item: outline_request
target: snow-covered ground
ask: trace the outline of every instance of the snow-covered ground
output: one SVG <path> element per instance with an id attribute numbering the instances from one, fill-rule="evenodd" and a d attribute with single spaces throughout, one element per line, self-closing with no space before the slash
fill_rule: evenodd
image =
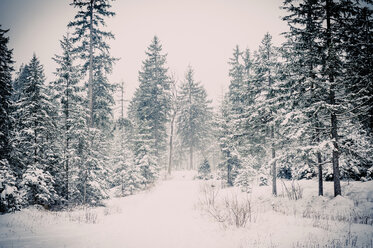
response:
<path id="1" fill-rule="evenodd" d="M 303 190 L 303 198 L 297 201 L 289 200 L 285 197 L 272 198 L 269 187 L 254 187 L 251 194 L 242 193 L 236 188 L 221 188 L 217 181 L 201 181 L 193 180 L 193 172 L 176 172 L 172 179 L 160 182 L 156 187 L 148 191 L 124 198 L 114 198 L 107 201 L 105 207 L 85 209 L 77 209 L 73 211 L 53 212 L 32 208 L 25 209 L 15 213 L 0 216 L 0 247 L 92 247 L 160 248 L 197 247 L 201 248 L 286 247 L 373 247 L 373 228 L 372 224 L 373 206 L 373 182 L 343 184 L 343 191 L 346 196 L 333 199 L 328 193 L 325 197 L 317 197 L 317 181 L 300 181 L 300 186 Z M 250 203 L 251 220 L 243 227 L 238 228 L 227 221 L 217 221 L 206 209 L 203 202 L 211 191 L 216 193 L 216 208 L 223 217 L 227 202 L 233 199 Z M 332 183 L 326 183 L 324 191 L 332 193 Z M 282 191 L 281 181 L 278 189 Z M 214 189 L 205 193 L 208 188 Z"/>

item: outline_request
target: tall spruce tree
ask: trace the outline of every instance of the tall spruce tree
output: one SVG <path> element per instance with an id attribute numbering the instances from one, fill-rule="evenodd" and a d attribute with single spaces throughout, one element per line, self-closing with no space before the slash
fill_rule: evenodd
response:
<path id="1" fill-rule="evenodd" d="M 12 162 L 11 153 L 12 152 L 11 135 L 13 126 L 12 122 L 11 113 L 13 104 L 11 99 L 12 93 L 12 87 L 11 74 L 13 70 L 12 64 L 15 62 L 12 59 L 12 50 L 8 48 L 9 39 L 5 34 L 10 30 L 3 30 L 0 24 L 0 212 L 5 212 L 16 209 L 19 201 L 19 197 L 18 190 L 16 186 L 16 174 L 14 164 L 14 159 Z"/>
<path id="2" fill-rule="evenodd" d="M 15 154 L 19 157 L 19 161 L 24 169 L 22 175 L 22 179 L 20 183 L 26 204 L 35 204 L 50 205 L 54 204 L 58 197 L 54 188 L 54 179 L 51 174 L 50 166 L 54 157 L 50 149 L 53 149 L 54 143 L 53 134 L 56 130 L 55 125 L 50 115 L 53 109 L 51 105 L 51 100 L 47 94 L 44 76 L 43 67 L 34 54 L 28 66 L 27 81 L 23 90 L 23 95 L 16 104 L 16 108 L 15 115 L 19 118 L 16 123 L 16 134 L 14 139 L 15 149 Z"/>
<path id="3" fill-rule="evenodd" d="M 76 171 L 80 166 L 73 161 L 78 161 L 77 146 L 79 139 L 83 138 L 81 133 L 84 133 L 85 126 L 84 115 L 82 114 L 83 108 L 83 100 L 80 94 L 82 90 L 79 84 L 81 78 L 80 67 L 76 65 L 76 57 L 74 54 L 72 41 L 66 36 L 59 42 L 62 50 L 62 55 L 55 55 L 54 60 L 58 65 L 55 72 L 56 78 L 51 84 L 55 100 L 60 106 L 60 110 L 58 114 L 60 137 L 62 149 L 62 156 L 59 162 L 60 168 L 58 175 L 62 190 L 61 194 L 69 204 L 70 195 L 77 195 L 76 188 L 70 185 L 74 185 L 73 178 L 76 178 Z"/>
<path id="4" fill-rule="evenodd" d="M 207 146 L 207 141 L 210 135 L 212 116 L 211 108 L 209 106 L 210 101 L 207 98 L 206 91 L 200 83 L 195 81 L 193 68 L 189 67 L 185 75 L 185 80 L 181 86 L 178 98 L 180 108 L 177 120 L 177 131 L 181 139 L 182 145 L 189 150 L 189 169 L 194 169 L 193 159 L 193 155 L 196 150 L 202 152 L 202 156 Z"/>
<path id="5" fill-rule="evenodd" d="M 288 39 L 283 48 L 283 56 L 286 60 L 287 68 L 289 73 L 286 80 L 289 81 L 289 90 L 293 96 L 289 105 L 293 108 L 288 112 L 288 117 L 285 121 L 286 127 L 284 132 L 293 143 L 292 147 L 298 147 L 295 149 L 289 149 L 285 152 L 291 153 L 292 158 L 299 158 L 299 162 L 294 161 L 294 163 L 300 164 L 304 167 L 306 165 L 302 160 L 311 166 L 309 171 L 301 170 L 312 174 L 313 169 L 313 165 L 317 165 L 318 171 L 319 195 L 323 195 L 323 150 L 322 143 L 326 136 L 324 124 L 318 116 L 321 114 L 320 109 L 320 104 L 325 98 L 324 89 L 318 86 L 318 81 L 320 77 L 317 69 L 321 62 L 321 57 L 319 53 L 320 45 L 317 41 L 318 34 L 321 28 L 320 23 L 313 21 L 319 16 L 322 9 L 317 5 L 315 0 L 309 0 L 298 6 L 285 4 L 284 8 L 292 12 L 294 14 L 282 18 L 288 22 L 291 31 L 285 35 Z M 301 172 L 302 175 L 296 175 L 299 177 L 303 177 L 305 173 Z"/>
<path id="6" fill-rule="evenodd" d="M 162 46 L 157 36 L 155 36 L 146 53 L 147 57 L 143 62 L 142 70 L 139 73 L 139 77 L 140 85 L 136 90 L 133 98 L 130 104 L 130 116 L 134 124 L 136 136 L 135 140 L 134 153 L 135 158 L 138 164 L 143 164 L 143 175 L 147 180 L 154 181 L 161 162 L 165 155 L 167 137 L 166 126 L 168 120 L 170 108 L 170 81 L 167 75 L 166 60 L 166 55 L 162 55 Z"/>
<path id="7" fill-rule="evenodd" d="M 110 0 L 75 0 L 70 4 L 79 10 L 75 16 L 74 20 L 68 24 L 68 27 L 75 28 L 72 38 L 73 43 L 76 45 L 75 52 L 78 53 L 83 63 L 82 69 L 84 73 L 88 73 L 88 97 L 89 123 L 90 127 L 96 127 L 102 129 L 107 129 L 112 117 L 112 111 L 111 106 L 115 103 L 112 94 L 114 90 L 114 86 L 108 82 L 107 74 L 111 73 L 113 63 L 116 59 L 111 56 L 109 52 L 110 48 L 107 42 L 108 39 L 113 39 L 114 35 L 110 32 L 103 29 L 105 26 L 105 17 L 111 17 L 116 14 L 110 10 Z"/>
<path id="8" fill-rule="evenodd" d="M 278 109 L 276 95 L 278 79 L 279 62 L 278 61 L 278 49 L 272 45 L 272 36 L 267 33 L 264 37 L 259 48 L 255 61 L 255 83 L 258 87 L 258 91 L 255 99 L 256 103 L 257 115 L 259 119 L 258 123 L 260 132 L 265 134 L 265 140 L 264 138 L 265 146 L 270 150 L 271 160 L 269 162 L 271 166 L 272 184 L 272 194 L 277 196 L 277 188 L 276 184 L 277 172 L 276 164 L 277 160 L 276 151 L 277 142 L 278 138 L 276 137 L 277 133 L 276 113 Z"/>

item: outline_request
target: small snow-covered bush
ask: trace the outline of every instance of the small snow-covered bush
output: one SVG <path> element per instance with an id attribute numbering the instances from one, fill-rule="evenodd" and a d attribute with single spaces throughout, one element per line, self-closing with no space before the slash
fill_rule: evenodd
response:
<path id="1" fill-rule="evenodd" d="M 225 203 L 226 211 L 228 212 L 227 219 L 227 223 L 231 225 L 234 225 L 239 228 L 240 227 L 245 227 L 247 223 L 248 222 L 252 222 L 252 212 L 251 201 L 246 197 L 243 199 L 238 199 L 238 195 L 233 195 L 232 197 L 228 198 L 225 199 Z"/>
<path id="2" fill-rule="evenodd" d="M 256 172 L 253 167 L 254 163 L 253 164 L 253 159 L 249 158 L 250 159 L 245 159 L 243 164 L 241 168 L 239 169 L 237 177 L 235 178 L 234 185 L 240 187 L 240 189 L 244 192 L 250 193 L 251 192 L 255 176 L 256 176 Z"/>
<path id="3" fill-rule="evenodd" d="M 202 163 L 198 169 L 198 174 L 197 178 L 207 180 L 212 178 L 211 174 L 211 170 L 210 165 L 207 159 L 204 159 L 203 163 Z"/>
<path id="4" fill-rule="evenodd" d="M 248 222 L 254 222 L 256 218 L 253 218 L 251 200 L 245 194 L 245 197 L 240 197 L 244 195 L 238 192 L 234 192 L 228 196 L 222 196 L 221 190 L 213 184 L 207 184 L 207 183 L 202 186 L 201 191 L 201 195 L 200 199 L 199 204 L 203 211 L 205 212 L 216 221 L 220 223 L 225 227 L 230 226 L 235 226 L 238 228 L 245 227 Z"/>

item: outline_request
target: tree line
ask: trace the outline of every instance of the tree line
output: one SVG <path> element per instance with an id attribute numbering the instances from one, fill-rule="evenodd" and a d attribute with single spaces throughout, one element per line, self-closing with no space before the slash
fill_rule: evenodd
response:
<path id="1" fill-rule="evenodd" d="M 0 29 L 0 97 L 0 212 L 7 212 L 36 203 L 50 209 L 83 204 L 98 205 L 108 196 L 108 190 L 114 187 L 120 189 L 120 194 L 125 196 L 153 185 L 163 169 L 171 173 L 172 169 L 206 167 L 209 161 L 218 164 L 219 176 L 230 185 L 246 186 L 258 177 L 263 185 L 272 182 L 272 194 L 277 195 L 277 177 L 297 179 L 319 177 L 319 195 L 323 195 L 323 180 L 334 180 L 334 195 L 341 195 L 340 179 L 372 180 L 373 85 L 372 80 L 372 12 L 369 1 L 341 0 L 285 0 L 281 6 L 289 13 L 282 19 L 289 24 L 289 31 L 283 34 L 286 40 L 280 47 L 273 46 L 271 34 L 265 35 L 258 49 L 254 52 L 235 47 L 229 62 L 229 91 L 224 95 L 218 111 L 214 112 L 203 85 L 196 80 L 193 68 L 189 66 L 181 83 L 168 70 L 166 57 L 159 38 L 155 36 L 146 51 L 146 57 L 139 72 L 139 84 L 129 105 L 127 117 L 123 113 L 123 86 L 110 82 L 108 78 L 117 59 L 110 54 L 110 47 L 107 41 L 114 38 L 113 34 L 105 29 L 105 19 L 115 15 L 108 0 L 72 1 L 71 6 L 77 9 L 75 17 L 67 26 L 71 32 L 60 39 L 61 53 L 52 58 L 57 64 L 54 81 L 46 82 L 42 65 L 35 54 L 29 63 L 21 66 L 12 79 L 13 67 L 12 50 L 8 48 L 7 30 Z M 119 119 L 113 119 L 114 93 L 119 89 L 122 94 L 122 113 Z"/>
<path id="2" fill-rule="evenodd" d="M 372 142 L 373 118 L 372 29 L 372 1 L 334 0 L 307 0 L 301 1 L 285 0 L 282 7 L 289 14 L 282 18 L 289 26 L 289 31 L 283 34 L 286 40 L 280 47 L 273 46 L 271 34 L 266 34 L 257 50 L 252 54 L 249 50 L 241 51 L 237 46 L 229 63 L 231 80 L 228 93 L 224 97 L 219 116 L 220 125 L 218 138 L 223 155 L 223 161 L 220 165 L 228 184 L 245 184 L 256 176 L 267 182 L 269 173 L 271 177 L 273 195 L 277 194 L 276 181 L 278 177 L 296 179 L 318 177 L 319 195 L 323 195 L 323 180 L 332 180 L 334 184 L 334 196 L 342 194 L 341 190 L 340 179 L 365 180 L 372 180 L 373 151 Z"/>

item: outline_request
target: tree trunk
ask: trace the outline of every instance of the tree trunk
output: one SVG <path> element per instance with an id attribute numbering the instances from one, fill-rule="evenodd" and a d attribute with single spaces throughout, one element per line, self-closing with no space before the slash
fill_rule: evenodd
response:
<path id="1" fill-rule="evenodd" d="M 69 117 L 69 81 L 67 78 L 66 83 L 67 83 L 66 97 L 66 117 L 65 121 L 66 135 L 66 143 L 65 154 L 66 164 L 65 171 L 66 177 L 65 181 L 66 193 L 66 199 L 68 203 L 69 201 L 69 127 L 70 129 L 68 121 Z"/>
<path id="2" fill-rule="evenodd" d="M 323 181 L 322 164 L 322 160 L 321 153 L 319 152 L 317 152 L 318 168 L 318 194 L 319 196 L 323 196 Z"/>
<path id="3" fill-rule="evenodd" d="M 319 196 L 323 196 L 323 171 L 322 160 L 322 156 L 320 151 L 317 151 L 316 156 L 317 156 L 318 170 L 318 194 Z M 315 116 L 316 122 L 315 126 L 316 128 L 315 133 L 316 131 L 316 140 L 319 145 L 320 141 L 320 129 L 321 125 L 320 124 L 317 120 L 317 113 Z"/>
<path id="4" fill-rule="evenodd" d="M 274 136 L 274 128 L 272 125 L 271 130 L 272 146 L 271 150 L 272 156 L 272 194 L 275 196 L 277 196 L 277 187 L 276 182 L 277 178 L 276 163 L 276 159 L 275 161 L 276 155 L 276 153 L 274 141 L 273 142 Z"/>
<path id="5" fill-rule="evenodd" d="M 337 124 L 338 124 L 337 116 L 333 108 L 331 111 L 331 132 L 333 145 L 332 160 L 333 169 L 334 191 L 334 196 L 341 195 L 340 177 L 339 168 L 339 158 L 338 135 L 338 128 Z M 328 55 L 327 58 L 327 65 L 329 81 L 330 85 L 329 100 L 332 106 L 336 105 L 335 94 L 334 71 L 331 64 L 332 64 L 331 58 L 332 54 L 331 51 L 332 47 L 331 38 L 331 8 L 332 0 L 326 0 L 326 6 L 327 36 L 327 43 L 326 41 Z"/>

